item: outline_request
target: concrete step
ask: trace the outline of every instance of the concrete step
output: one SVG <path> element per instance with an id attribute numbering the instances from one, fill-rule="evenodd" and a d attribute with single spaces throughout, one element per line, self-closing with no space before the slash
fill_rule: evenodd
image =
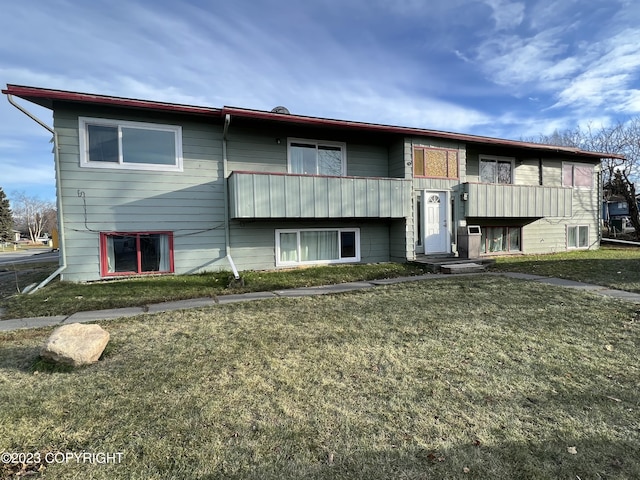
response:
<path id="1" fill-rule="evenodd" d="M 485 271 L 485 265 L 479 263 L 471 262 L 464 263 L 450 263 L 440 266 L 441 273 L 446 274 L 451 274 L 472 273 L 481 272 Z"/>

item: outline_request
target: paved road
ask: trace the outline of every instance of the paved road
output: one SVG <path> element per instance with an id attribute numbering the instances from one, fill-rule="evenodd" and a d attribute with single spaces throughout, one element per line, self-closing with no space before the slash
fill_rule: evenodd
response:
<path id="1" fill-rule="evenodd" d="M 47 262 L 49 261 L 54 262 L 58 260 L 58 252 L 51 252 L 51 248 L 35 248 L 35 249 L 13 252 L 14 251 L 0 252 L 0 266 L 5 265 L 19 263 L 30 263 Z"/>

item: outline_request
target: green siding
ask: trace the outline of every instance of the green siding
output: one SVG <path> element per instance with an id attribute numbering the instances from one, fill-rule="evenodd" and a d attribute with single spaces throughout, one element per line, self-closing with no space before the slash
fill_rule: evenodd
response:
<path id="1" fill-rule="evenodd" d="M 407 245 L 408 238 L 412 238 L 413 233 L 409 229 L 406 219 L 392 220 L 389 227 L 389 255 L 391 261 L 404 262 L 415 257 L 415 254 L 412 245 Z"/>
<path id="2" fill-rule="evenodd" d="M 100 279 L 99 232 L 109 232 L 174 231 L 174 259 L 176 273 L 193 273 L 204 269 L 227 268 L 224 257 L 224 188 L 222 177 L 221 149 L 221 126 L 190 121 L 135 115 L 115 115 L 103 109 L 99 114 L 85 110 L 57 109 L 54 118 L 54 125 L 58 133 L 60 153 L 61 185 L 60 195 L 63 206 L 68 266 L 62 279 L 72 281 L 88 281 Z M 84 116 L 181 125 L 183 130 L 183 172 L 161 172 L 109 169 L 80 168 L 79 161 L 78 116 Z"/>
<path id="3" fill-rule="evenodd" d="M 465 215 L 471 217 L 498 217 L 502 218 L 517 217 L 524 218 L 547 217 L 570 217 L 572 213 L 572 189 L 552 187 L 492 184 L 465 183 L 464 192 L 468 193 L 468 200 L 464 202 L 465 208 Z"/>
<path id="4" fill-rule="evenodd" d="M 385 177 L 389 176 L 389 150 L 386 145 L 374 143 L 363 143 L 359 140 L 354 142 L 348 138 L 327 138 L 326 134 L 319 134 L 315 131 L 307 131 L 296 128 L 287 128 L 259 130 L 234 124 L 233 119 L 229 127 L 227 149 L 228 171 L 266 172 L 273 173 L 287 173 L 287 146 L 289 138 L 296 138 L 323 141 L 333 141 L 346 143 L 347 176 Z"/>
<path id="5" fill-rule="evenodd" d="M 514 175 L 515 184 L 520 185 L 540 185 L 540 174 L 539 159 L 535 158 L 529 158 L 525 159 L 517 159 Z"/>
<path id="6" fill-rule="evenodd" d="M 389 148 L 389 177 L 402 178 L 411 178 L 406 176 L 406 166 L 404 150 L 405 148 L 405 142 L 400 140 L 393 143 Z"/>
<path id="7" fill-rule="evenodd" d="M 235 125 L 232 120 L 229 129 L 227 145 L 228 170 L 283 173 L 287 173 L 287 140 L 285 135 L 281 139 L 277 131 L 259 131 L 252 129 L 248 130 Z M 277 143 L 276 138 L 280 138 L 280 144 Z"/>
<path id="8" fill-rule="evenodd" d="M 409 213 L 410 182 L 402 179 L 354 177 L 331 177 L 292 175 L 273 175 L 261 173 L 247 173 L 235 172 L 228 178 L 230 197 L 230 217 L 251 219 L 266 218 L 403 218 Z M 287 205 L 283 210 L 282 205 Z"/>
<path id="9" fill-rule="evenodd" d="M 347 175 L 352 176 L 375 177 L 389 177 L 389 152 L 386 146 L 354 144 L 347 142 Z"/>
<path id="10" fill-rule="evenodd" d="M 385 221 L 344 221 L 340 220 L 330 221 L 266 221 L 259 220 L 248 223 L 237 221 L 230 221 L 230 233 L 233 258 L 238 270 L 267 270 L 275 268 L 275 229 L 330 228 L 360 228 L 361 263 L 369 263 L 390 261 L 390 230 L 389 223 Z"/>

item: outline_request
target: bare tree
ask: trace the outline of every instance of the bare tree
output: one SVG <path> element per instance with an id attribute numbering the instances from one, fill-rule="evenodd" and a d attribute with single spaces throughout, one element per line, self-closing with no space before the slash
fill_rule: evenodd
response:
<path id="1" fill-rule="evenodd" d="M 14 192 L 12 196 L 12 201 L 15 225 L 21 230 L 28 233 L 31 241 L 35 243 L 45 232 L 49 232 L 55 225 L 51 220 L 55 221 L 56 215 L 55 203 L 49 201 L 43 200 L 36 196 L 30 196 L 23 192 Z"/>
<path id="2" fill-rule="evenodd" d="M 637 203 L 635 183 L 640 177 L 640 117 L 636 117 L 624 122 L 620 122 L 611 126 L 595 128 L 591 125 L 561 132 L 557 131 L 550 135 L 541 135 L 532 142 L 578 147 L 584 150 L 620 155 L 624 155 L 624 159 L 616 158 L 604 158 L 602 162 L 602 181 L 605 197 L 612 195 L 619 195 L 623 197 L 628 205 L 630 220 L 635 230 L 637 238 L 640 239 L 640 221 Z"/>

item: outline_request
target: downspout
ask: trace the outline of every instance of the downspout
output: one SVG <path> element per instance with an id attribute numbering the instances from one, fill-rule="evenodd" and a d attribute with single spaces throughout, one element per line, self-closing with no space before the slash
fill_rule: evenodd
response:
<path id="1" fill-rule="evenodd" d="M 240 277 L 231 255 L 230 238 L 229 209 L 228 186 L 228 170 L 227 147 L 227 134 L 231 119 L 230 114 L 225 114 L 222 143 L 223 157 L 223 168 L 224 202 L 225 247 L 225 255 L 231 267 L 235 279 L 239 281 Z"/>
<path id="2" fill-rule="evenodd" d="M 604 190 L 602 182 L 602 173 L 601 168 L 597 173 L 597 182 L 598 186 L 597 191 L 597 229 L 598 247 L 599 247 L 602 239 L 603 231 L 603 209 L 602 207 L 604 198 Z M 608 210 L 608 203 L 605 203 L 607 207 Z"/>
<path id="3" fill-rule="evenodd" d="M 25 289 L 25 292 L 32 294 L 46 285 L 57 276 L 61 274 L 67 267 L 66 258 L 65 235 L 63 217 L 63 212 L 61 196 L 61 184 L 58 135 L 56 131 L 41 120 L 36 117 L 14 101 L 12 95 L 8 93 L 7 98 L 9 103 L 47 130 L 53 134 L 54 150 L 53 148 L 56 177 L 56 196 L 58 220 L 58 234 L 60 257 L 59 267 L 53 273 L 34 288 L 30 290 Z"/>

